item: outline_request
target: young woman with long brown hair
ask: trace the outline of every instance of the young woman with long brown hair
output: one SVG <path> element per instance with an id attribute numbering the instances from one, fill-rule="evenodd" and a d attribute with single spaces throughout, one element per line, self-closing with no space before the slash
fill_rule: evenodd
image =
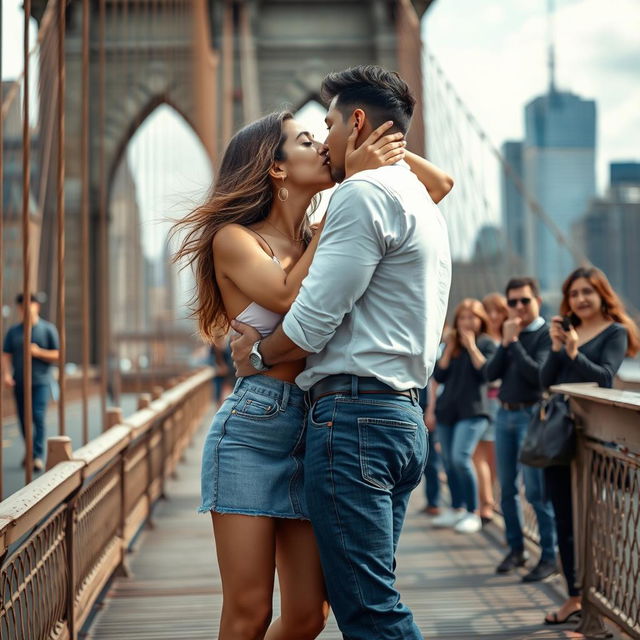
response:
<path id="1" fill-rule="evenodd" d="M 498 398 L 499 382 L 489 384 L 487 392 L 489 405 L 490 419 L 487 428 L 481 437 L 473 456 L 473 460 L 477 475 L 480 506 L 479 511 L 482 522 L 486 524 L 493 519 L 495 504 L 493 489 L 497 478 L 495 446 L 495 420 L 500 404 Z M 492 339 L 495 344 L 499 345 L 502 339 L 502 328 L 508 317 L 508 309 L 504 295 L 494 291 L 483 298 L 482 303 L 487 315 L 488 321 L 487 336 Z"/>
<path id="2" fill-rule="evenodd" d="M 304 393 L 293 383 L 305 365 L 304 360 L 273 366 L 268 372 L 240 379 L 216 415 L 205 442 L 202 464 L 202 513 L 211 512 L 223 591 L 223 604 L 219 640 L 303 640 L 315 638 L 324 627 L 328 608 L 320 563 L 304 499 L 302 464 L 304 449 Z M 195 269 L 196 285 L 193 306 L 202 336 L 210 341 L 228 329 L 231 318 L 255 326 L 263 336 L 271 334 L 291 305 L 311 264 L 323 225 L 313 236 L 306 216 L 315 195 L 333 185 L 325 145 L 316 141 L 288 112 L 270 114 L 238 132 L 228 144 L 209 200 L 175 226 L 175 231 L 187 231 L 175 259 L 185 259 Z M 347 147 L 347 173 L 394 163 L 404 155 L 401 133 L 379 138 L 388 125 L 378 128 L 358 150 Z M 408 154 L 410 162 L 434 199 L 442 197 L 442 173 L 423 160 Z M 281 616 L 270 625 L 274 579 L 276 568 L 281 592 Z"/>
<path id="3" fill-rule="evenodd" d="M 612 387 L 614 378 L 625 356 L 635 356 L 640 349 L 640 334 L 637 326 L 627 314 L 623 304 L 603 272 L 595 267 L 577 269 L 569 275 L 562 287 L 563 298 L 560 307 L 560 316 L 553 317 L 550 330 L 552 345 L 551 351 L 541 370 L 541 379 L 543 387 L 572 382 L 594 382 L 603 387 Z M 558 610 L 545 617 L 545 624 L 560 624 L 578 617 L 581 607 L 580 589 L 576 582 L 574 539 L 573 531 L 571 474 L 569 466 L 554 466 L 544 469 L 546 487 L 554 508 L 559 550 L 568 590 L 568 598 Z"/>
<path id="4" fill-rule="evenodd" d="M 454 329 L 445 336 L 446 348 L 436 367 L 432 378 L 445 387 L 436 402 L 437 431 L 452 501 L 452 510 L 434 519 L 433 525 L 437 527 L 453 527 L 458 533 L 473 533 L 481 528 L 481 519 L 477 513 L 478 503 L 477 477 L 472 462 L 472 456 L 480 438 L 487 428 L 489 413 L 484 366 L 496 351 L 496 344 L 485 335 L 488 327 L 488 319 L 481 301 L 469 298 L 463 300 L 456 309 L 453 324 Z"/>

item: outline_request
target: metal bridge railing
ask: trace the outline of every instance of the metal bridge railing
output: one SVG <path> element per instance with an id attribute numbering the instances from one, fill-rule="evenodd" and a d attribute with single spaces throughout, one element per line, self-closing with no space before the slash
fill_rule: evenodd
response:
<path id="1" fill-rule="evenodd" d="M 117 570 L 127 573 L 126 551 L 142 525 L 150 519 L 154 502 L 163 495 L 165 480 L 172 473 L 211 402 L 210 382 L 214 370 L 208 368 L 179 380 L 169 389 L 141 396 L 138 411 L 124 420 L 117 410 L 110 412 L 112 427 L 73 453 L 67 437 L 62 436 L 49 439 L 49 471 L 0 504 L 0 638 L 8 640 L 75 639 L 102 589 Z"/>
<path id="2" fill-rule="evenodd" d="M 578 439 L 577 456 L 572 468 L 573 484 L 574 523 L 577 562 L 583 594 L 582 599 L 583 615 L 578 631 L 590 638 L 608 637 L 602 617 L 612 621 L 633 638 L 640 638 L 640 393 L 600 388 L 587 384 L 566 384 L 551 389 L 568 395 L 577 420 Z"/>

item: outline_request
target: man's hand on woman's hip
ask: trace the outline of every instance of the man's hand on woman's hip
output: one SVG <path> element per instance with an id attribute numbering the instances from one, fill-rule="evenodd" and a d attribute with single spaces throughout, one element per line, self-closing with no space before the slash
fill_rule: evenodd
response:
<path id="1" fill-rule="evenodd" d="M 236 371 L 236 376 L 240 377 L 244 377 L 256 374 L 258 371 L 252 367 L 249 361 L 249 356 L 252 348 L 256 341 L 260 340 L 262 336 L 254 327 L 238 321 L 232 320 L 231 325 L 235 333 L 230 342 L 232 357 Z"/>

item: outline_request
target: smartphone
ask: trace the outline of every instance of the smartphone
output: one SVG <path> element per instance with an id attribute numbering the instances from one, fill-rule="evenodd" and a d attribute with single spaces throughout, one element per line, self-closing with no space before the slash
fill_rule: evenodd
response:
<path id="1" fill-rule="evenodd" d="M 561 323 L 562 329 L 566 332 L 571 330 L 572 324 L 571 318 L 568 316 L 564 316 L 562 319 Z"/>

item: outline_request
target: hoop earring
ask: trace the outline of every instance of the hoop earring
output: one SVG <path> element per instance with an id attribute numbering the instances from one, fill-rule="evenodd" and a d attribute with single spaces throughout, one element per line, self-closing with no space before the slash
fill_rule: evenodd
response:
<path id="1" fill-rule="evenodd" d="M 278 190 L 278 198 L 281 202 L 285 202 L 288 198 L 289 193 L 287 189 L 283 186 Z M 283 179 L 283 184 L 284 186 L 284 181 L 285 179 L 283 176 L 282 181 Z"/>

